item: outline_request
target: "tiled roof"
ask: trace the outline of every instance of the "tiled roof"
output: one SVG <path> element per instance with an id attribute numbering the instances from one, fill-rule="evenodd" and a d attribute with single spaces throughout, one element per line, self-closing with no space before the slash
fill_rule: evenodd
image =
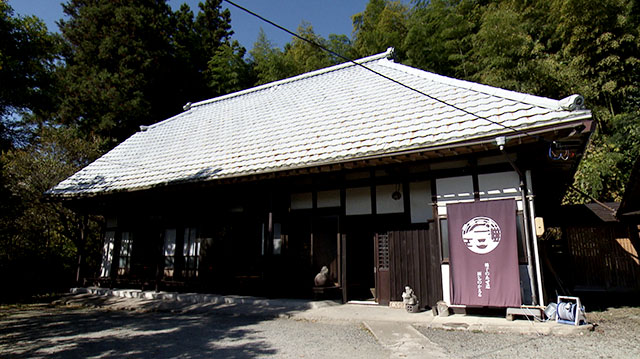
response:
<path id="1" fill-rule="evenodd" d="M 86 195 L 114 191 L 128 191 L 175 183 L 235 177 L 336 163 L 411 150 L 426 149 L 513 132 L 505 127 L 528 130 L 571 122 L 591 117 L 589 110 L 563 110 L 563 102 L 514 92 L 437 75 L 396 63 L 388 59 L 388 52 L 359 60 L 365 66 L 441 100 L 502 125 L 478 118 L 403 87 L 352 63 L 346 63 L 194 104 L 186 111 L 138 132 L 106 154 L 50 190 L 50 194 L 64 196 Z"/>

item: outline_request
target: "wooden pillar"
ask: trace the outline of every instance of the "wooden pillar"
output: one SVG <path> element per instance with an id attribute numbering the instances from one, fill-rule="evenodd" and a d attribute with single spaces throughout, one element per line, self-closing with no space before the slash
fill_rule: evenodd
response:
<path id="1" fill-rule="evenodd" d="M 80 285 L 82 278 L 82 271 L 84 250 L 86 246 L 86 241 L 87 223 L 88 219 L 86 214 L 82 215 L 80 220 L 79 227 L 78 240 L 76 245 L 78 253 L 77 264 L 76 280 L 76 284 Z"/>
<path id="2" fill-rule="evenodd" d="M 341 261 L 341 278 L 342 300 L 343 303 L 347 303 L 348 299 L 348 295 L 347 286 L 348 286 L 347 279 L 347 242 L 346 244 L 347 237 L 344 233 L 341 236 L 341 250 L 342 254 L 340 259 Z"/>

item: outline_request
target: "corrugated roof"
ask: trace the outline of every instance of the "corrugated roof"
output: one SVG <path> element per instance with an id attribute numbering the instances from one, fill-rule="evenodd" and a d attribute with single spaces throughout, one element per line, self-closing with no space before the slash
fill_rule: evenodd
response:
<path id="1" fill-rule="evenodd" d="M 562 102 L 441 76 L 392 62 L 388 52 L 359 60 L 365 66 L 441 100 L 503 125 L 498 125 L 468 114 L 403 87 L 352 63 L 346 63 L 194 104 L 186 111 L 135 134 L 112 150 L 49 191 L 52 195 L 69 196 L 136 190 L 167 184 L 235 177 L 329 164 L 416 149 L 423 149 L 504 134 L 513 134 L 506 126 L 522 130 L 530 130 L 590 118 L 589 110 L 565 110 Z"/>

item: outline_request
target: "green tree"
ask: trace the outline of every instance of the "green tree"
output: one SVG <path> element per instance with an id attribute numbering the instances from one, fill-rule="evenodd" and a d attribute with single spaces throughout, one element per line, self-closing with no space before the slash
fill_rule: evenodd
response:
<path id="1" fill-rule="evenodd" d="M 173 41 L 176 60 L 178 64 L 176 71 L 179 75 L 175 77 L 175 90 L 181 94 L 180 98 L 187 102 L 193 102 L 214 97 L 249 87 L 255 83 L 255 77 L 250 66 L 244 58 L 246 50 L 236 42 L 231 40 L 232 33 L 230 13 L 228 9 L 221 10 L 221 0 L 209 0 L 199 4 L 199 12 L 195 17 L 188 5 L 184 4 L 173 15 L 174 30 Z"/>
<path id="2" fill-rule="evenodd" d="M 207 60 L 202 49 L 202 43 L 201 38 L 195 26 L 195 17 L 193 12 L 187 4 L 182 4 L 181 7 L 172 14 L 172 24 L 175 30 L 172 40 L 173 54 L 175 62 L 175 66 L 173 70 L 175 87 L 172 92 L 182 103 L 191 102 L 206 99 L 209 93 L 205 78 L 203 76 L 203 70 Z"/>
<path id="3" fill-rule="evenodd" d="M 584 95 L 597 123 L 596 129 L 575 177 L 575 185 L 592 196 L 604 200 L 617 200 L 621 197 L 632 164 L 638 154 L 640 137 L 636 128 L 640 128 L 640 93 L 640 26 L 637 13 L 637 2 L 629 0 L 607 0 L 598 3 L 582 0 L 557 0 L 549 2 L 525 2 L 509 0 L 479 1 L 434 0 L 417 2 L 411 12 L 405 46 L 407 53 L 406 63 L 443 74 L 467 79 L 491 85 L 553 98 L 562 98 L 577 92 Z M 577 195 L 570 195 L 567 201 L 585 201 Z"/>
<path id="4" fill-rule="evenodd" d="M 60 101 L 59 119 L 64 125 L 77 125 L 86 136 L 97 134 L 108 138 L 112 145 L 123 140 L 136 131 L 139 125 L 164 119 L 179 111 L 179 107 L 170 91 L 172 63 L 170 42 L 171 36 L 170 9 L 164 1 L 149 1 L 133 2 L 127 1 L 71 0 L 62 6 L 69 19 L 60 21 L 60 28 L 68 46 L 65 55 L 65 67 L 60 71 L 63 85 Z"/>
<path id="5" fill-rule="evenodd" d="M 0 152 L 9 149 L 17 139 L 21 125 L 20 116 L 30 113 L 42 116 L 52 111 L 53 103 L 50 96 L 55 87 L 53 72 L 58 55 L 59 38 L 47 32 L 46 27 L 42 21 L 35 17 L 22 17 L 14 16 L 13 10 L 6 2 L 0 1 L 0 67 Z"/>
<path id="6" fill-rule="evenodd" d="M 407 24 L 409 13 L 408 7 L 399 1 L 379 0 L 370 0 L 363 12 L 356 14 L 352 16 L 354 41 L 353 42 L 354 51 L 358 57 L 363 57 L 383 52 L 390 47 L 395 47 L 397 57 L 401 60 L 405 58 L 404 40 L 407 33 Z"/>
<path id="7" fill-rule="evenodd" d="M 303 40 L 297 37 L 292 37 L 292 41 L 284 46 L 284 51 L 274 46 L 268 39 L 262 28 L 250 53 L 254 70 L 258 79 L 257 84 L 262 84 L 293 76 L 323 68 L 344 62 L 343 57 L 352 58 L 354 54 L 352 44 L 348 37 L 344 35 L 330 34 L 328 41 L 315 33 L 311 24 L 303 21 L 297 29 L 297 34 L 308 41 Z M 323 49 L 331 50 L 333 53 L 329 52 Z"/>
<path id="8" fill-rule="evenodd" d="M 299 25 L 297 32 L 298 35 L 312 42 L 312 43 L 293 37 L 291 43 L 285 47 L 284 57 L 289 59 L 289 63 L 292 63 L 294 68 L 292 75 L 295 75 L 311 71 L 332 65 L 330 54 L 314 44 L 318 44 L 326 48 L 328 46 L 325 39 L 315 34 L 311 24 L 304 22 Z"/>
<path id="9" fill-rule="evenodd" d="M 250 65 L 244 59 L 246 51 L 244 47 L 241 47 L 237 41 L 229 43 L 225 43 L 218 47 L 216 51 L 209 61 L 207 70 L 209 79 L 208 86 L 216 95 L 223 95 L 227 93 L 239 91 L 252 86 L 256 81 L 255 75 Z"/>
<path id="10" fill-rule="evenodd" d="M 584 95 L 598 125 L 596 132 L 575 177 L 576 185 L 591 195 L 602 200 L 620 200 L 633 162 L 638 157 L 640 138 L 640 112 L 638 107 L 640 96 L 640 24 L 634 11 L 635 2 L 626 0 L 606 0 L 595 4 L 587 1 L 573 0 L 559 0 L 552 3 L 552 11 L 558 16 L 557 29 L 554 40 L 558 48 L 557 57 L 564 65 L 564 71 L 559 75 L 568 88 Z"/>
<path id="11" fill-rule="evenodd" d="M 60 72 L 63 88 L 60 98 L 59 122 L 68 125 L 77 125 L 85 136 L 96 134 L 109 139 L 111 146 L 129 137 L 141 125 L 163 120 L 181 111 L 183 104 L 220 95 L 243 86 L 249 81 L 228 76 L 230 90 L 220 76 L 221 54 L 232 54 L 237 58 L 245 51 L 230 42 L 231 31 L 229 10 L 221 10 L 220 0 L 208 0 L 198 5 L 200 10 L 196 17 L 186 4 L 173 13 L 165 1 L 127 1 L 71 0 L 63 6 L 69 20 L 60 21 L 61 30 L 67 44 L 64 68 Z M 232 48 L 231 53 L 222 47 Z"/>
<path id="12" fill-rule="evenodd" d="M 435 0 L 433 1 L 417 3 L 412 10 L 408 21 L 406 37 L 403 44 L 407 54 L 406 64 L 444 75 L 460 78 L 467 78 L 471 74 L 470 59 L 473 42 L 472 36 L 479 26 L 482 9 L 478 8 L 473 0 Z"/>
<path id="13" fill-rule="evenodd" d="M 295 75 L 295 69 L 289 58 L 284 56 L 284 52 L 270 42 L 264 32 L 261 28 L 256 41 L 250 52 L 252 64 L 257 77 L 256 85 L 263 84 Z"/>
<path id="14" fill-rule="evenodd" d="M 352 43 L 348 36 L 341 34 L 342 35 L 334 34 L 329 34 L 327 42 L 327 48 L 340 56 L 337 56 L 333 54 L 329 54 L 331 64 L 338 64 L 346 61 L 342 58 L 353 59 L 357 58 L 354 52 Z"/>
<path id="15" fill-rule="evenodd" d="M 1 299 L 7 300 L 9 295 L 28 295 L 43 291 L 66 289 L 75 279 L 78 253 L 95 253 L 100 247 L 97 223 L 93 220 L 86 222 L 81 217 L 65 207 L 59 202 L 50 201 L 45 194 L 48 189 L 95 159 L 99 153 L 100 143 L 96 140 L 88 142 L 80 138 L 74 129 L 46 126 L 41 128 L 29 145 L 7 151 L 0 156 L 0 164 L 4 169 L 4 180 L 2 184 L 6 195 L 1 204 L 10 208 L 0 217 L 0 273 L 13 273 L 5 278 L 5 288 Z M 85 233 L 82 237 L 79 232 L 84 226 Z"/>
<path id="16" fill-rule="evenodd" d="M 522 92 L 535 92 L 528 83 L 536 79 L 534 51 L 538 51 L 536 42 L 533 36 L 528 32 L 527 19 L 517 7 L 506 2 L 488 6 L 482 17 L 481 24 L 473 39 L 473 63 L 475 67 L 473 78 L 477 81 L 495 86 Z"/>

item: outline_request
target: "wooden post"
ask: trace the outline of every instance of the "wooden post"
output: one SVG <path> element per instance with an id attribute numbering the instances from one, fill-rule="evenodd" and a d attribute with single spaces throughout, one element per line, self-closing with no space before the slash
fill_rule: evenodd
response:
<path id="1" fill-rule="evenodd" d="M 341 279 L 342 301 L 343 303 L 347 303 L 348 299 L 347 282 L 347 246 L 346 242 L 347 238 L 346 234 L 341 234 L 341 250 L 342 254 L 341 259 Z"/>
<path id="2" fill-rule="evenodd" d="M 81 218 L 79 226 L 79 237 L 77 243 L 78 258 L 77 263 L 76 284 L 80 285 L 82 277 L 82 266 L 84 249 L 86 245 L 86 238 L 87 216 L 85 213 Z"/>
<path id="3" fill-rule="evenodd" d="M 155 284 L 154 286 L 155 292 L 159 292 L 160 287 L 160 283 L 163 277 L 164 273 L 164 243 L 165 231 L 159 230 L 158 238 L 156 238 L 156 243 L 157 249 L 156 254 L 160 254 L 156 258 L 156 269 Z"/>

